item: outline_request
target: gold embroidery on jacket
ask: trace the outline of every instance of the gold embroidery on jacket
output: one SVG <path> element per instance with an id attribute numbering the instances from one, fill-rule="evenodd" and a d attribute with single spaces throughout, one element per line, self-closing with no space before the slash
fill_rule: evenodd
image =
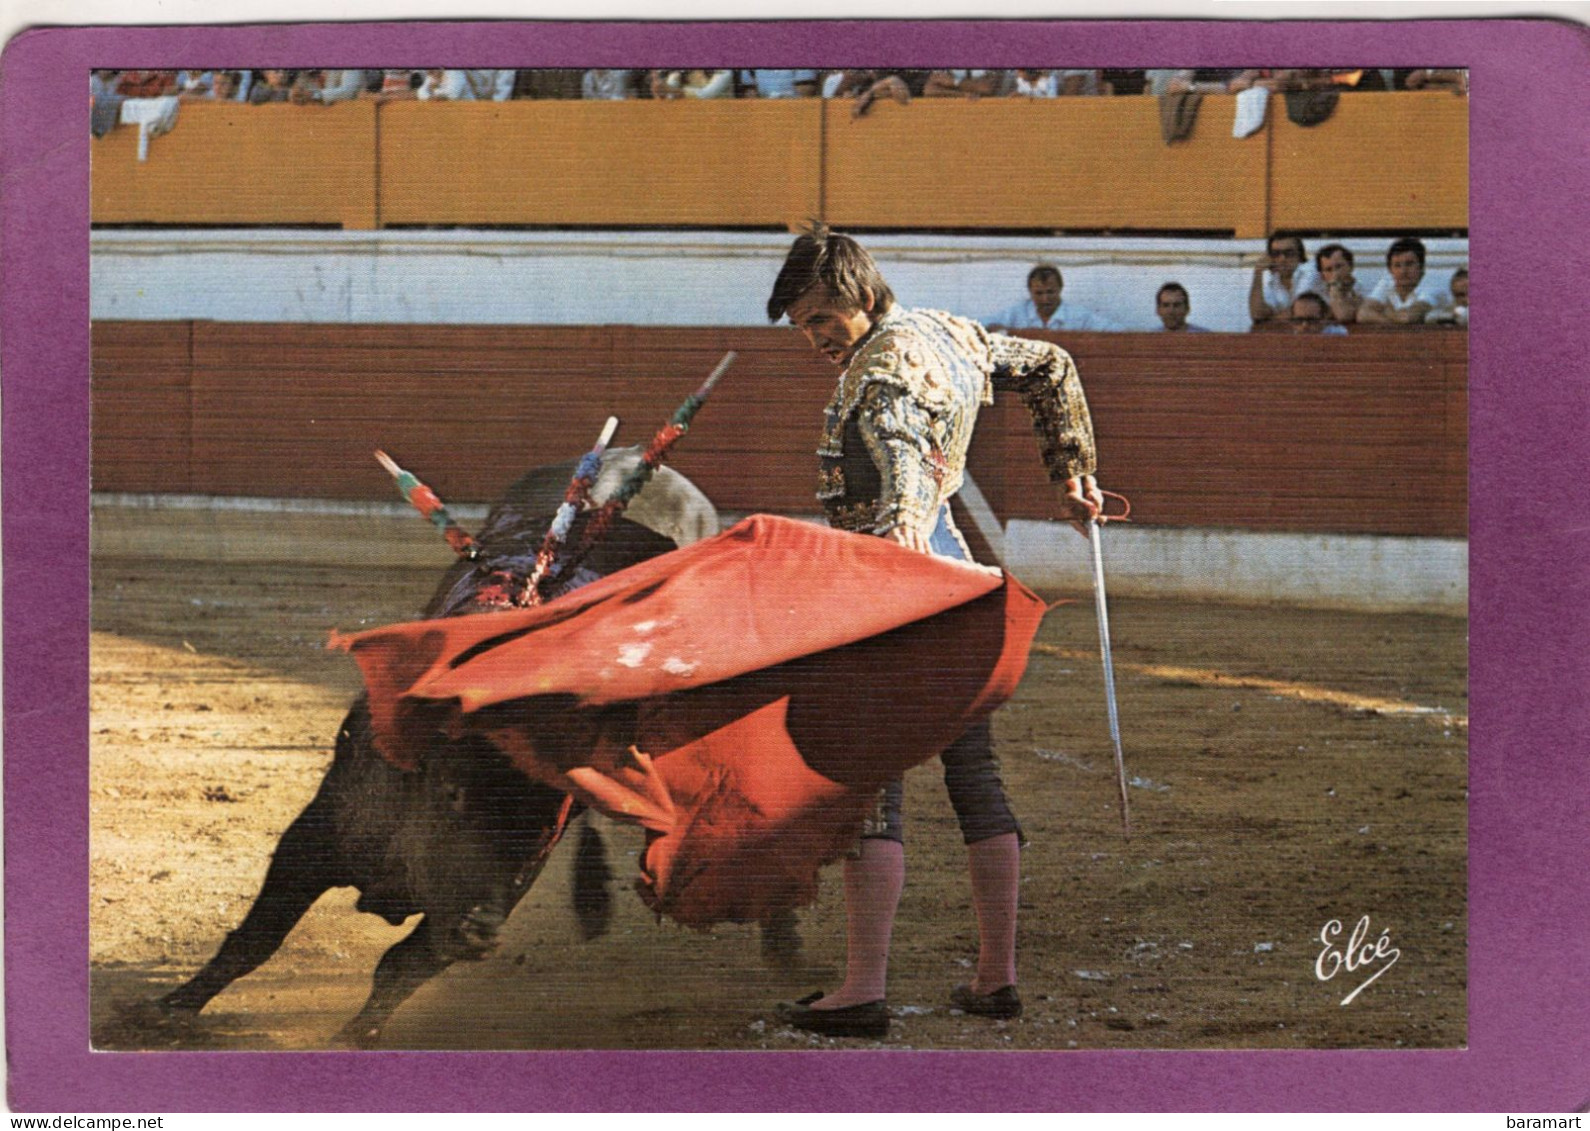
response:
<path id="1" fill-rule="evenodd" d="M 929 531 L 942 503 L 962 487 L 967 450 L 981 405 L 992 403 L 995 389 L 1014 390 L 1028 408 L 1048 475 L 1054 482 L 1095 471 L 1096 456 L 1090 418 L 1075 364 L 1066 352 L 1051 343 L 990 333 L 977 323 L 941 312 L 895 308 L 880 318 L 841 376 L 826 409 L 818 452 L 823 459 L 817 491 L 833 526 L 882 534 L 900 524 Z M 882 482 L 879 499 L 850 499 L 844 472 L 846 426 L 852 419 Z"/>

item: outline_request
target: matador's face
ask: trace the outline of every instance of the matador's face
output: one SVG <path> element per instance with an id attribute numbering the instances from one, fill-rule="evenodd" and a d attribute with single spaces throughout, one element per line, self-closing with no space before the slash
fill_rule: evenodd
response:
<path id="1" fill-rule="evenodd" d="M 802 332 L 814 349 L 835 365 L 842 367 L 848 364 L 858 344 L 872 329 L 873 323 L 871 293 L 867 292 L 865 305 L 860 305 L 836 295 L 823 284 L 809 289 L 793 302 L 787 310 L 788 319 L 793 326 Z"/>

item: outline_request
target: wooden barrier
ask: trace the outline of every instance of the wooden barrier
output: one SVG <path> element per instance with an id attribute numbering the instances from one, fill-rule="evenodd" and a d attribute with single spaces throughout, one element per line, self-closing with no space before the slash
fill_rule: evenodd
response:
<path id="1" fill-rule="evenodd" d="M 98 224 L 446 225 L 780 227 L 815 215 L 847 227 L 1229 232 L 1246 239 L 1282 226 L 1308 231 L 1467 230 L 1467 100 L 1445 92 L 1344 94 L 1332 119 L 1307 130 L 1290 123 L 1276 99 L 1263 129 L 1249 138 L 1233 139 L 1234 96 L 1206 96 L 1191 136 L 1168 146 L 1161 138 L 1157 100 L 1149 97 L 883 102 L 861 119 L 850 118 L 851 102 L 810 100 L 670 102 L 349 103 L 330 106 L 182 104 L 175 129 L 152 142 L 148 162 L 136 161 L 136 129 L 122 126 L 92 146 L 92 218 Z"/>
<path id="2" fill-rule="evenodd" d="M 822 102 L 814 100 L 752 102 L 561 102 L 536 100 L 498 103 L 393 103 L 382 107 L 380 130 L 382 223 L 386 224 L 520 224 L 588 226 L 782 227 L 818 214 Z"/>
<path id="3" fill-rule="evenodd" d="M 1332 117 L 1319 127 L 1302 128 L 1272 108 L 1271 228 L 1316 231 L 1374 230 L 1401 231 L 1468 227 L 1468 99 L 1445 91 L 1384 95 L 1343 94 Z"/>
<path id="4" fill-rule="evenodd" d="M 1132 498 L 1140 521 L 1162 525 L 1464 537 L 1466 533 L 1467 334 L 1437 330 L 1410 330 L 1403 333 L 1334 337 L 1215 335 L 1092 334 L 1044 335 L 1070 349 L 1082 373 L 1098 435 L 1101 483 Z M 979 425 L 978 444 L 989 443 L 969 464 L 1001 518 L 1047 516 L 1045 477 L 1035 468 L 1021 405 L 998 403 Z"/>
<path id="5" fill-rule="evenodd" d="M 847 102 L 827 104 L 826 214 L 835 225 L 853 227 L 997 228 L 1232 231 L 1241 236 L 1265 235 L 1266 139 L 1233 139 L 1234 97 L 1205 97 L 1192 137 L 1168 146 L 1161 138 L 1157 98 L 1136 97 L 1053 100 L 986 99 L 971 103 L 923 98 L 905 106 L 883 101 L 861 119 L 851 119 Z"/>
<path id="6" fill-rule="evenodd" d="M 91 347 L 92 486 L 97 490 L 179 493 L 193 491 L 192 468 L 193 405 L 192 322 L 114 322 L 93 324 Z"/>
<path id="7" fill-rule="evenodd" d="M 788 329 L 159 323 L 97 322 L 93 329 L 93 483 L 97 490 L 367 499 L 392 499 L 394 490 L 369 453 L 383 447 L 454 502 L 490 500 L 528 465 L 571 457 L 589 446 L 609 412 L 622 417 L 619 443 L 644 443 L 728 348 L 741 353 L 673 460 L 725 510 L 812 513 L 815 439 L 834 372 Z M 1336 338 L 1241 335 L 1069 334 L 1058 337 L 1082 368 L 1099 438 L 1103 483 L 1132 497 L 1139 520 L 1159 525 L 1464 537 L 1466 529 L 1466 333 L 1412 331 Z M 969 466 L 1001 520 L 1054 514 L 1023 408 L 1009 396 L 985 412 Z"/>
<path id="8" fill-rule="evenodd" d="M 376 103 L 352 102 L 330 106 L 260 105 L 184 102 L 172 131 L 150 140 L 147 161 L 137 160 L 138 128 L 126 125 L 91 143 L 91 217 L 94 224 L 141 223 L 196 225 L 321 225 L 360 229 L 377 228 Z"/>

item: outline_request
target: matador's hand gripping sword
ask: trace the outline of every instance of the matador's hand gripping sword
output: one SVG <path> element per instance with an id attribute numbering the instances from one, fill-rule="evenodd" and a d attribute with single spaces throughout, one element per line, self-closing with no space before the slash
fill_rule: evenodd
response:
<path id="1" fill-rule="evenodd" d="M 1106 694 L 1109 728 L 1112 741 L 1124 835 L 1129 838 L 1131 833 L 1127 778 L 1120 732 L 1108 617 L 1102 553 L 1102 532 L 1100 520 L 1095 518 L 1088 521 L 1088 535 L 1092 554 L 1094 589 Z M 1121 514 L 1105 516 L 1106 521 L 1123 521 L 1130 515 L 1130 504 L 1124 497 L 1110 492 L 1100 492 L 1107 496 L 1120 499 L 1125 509 Z"/>

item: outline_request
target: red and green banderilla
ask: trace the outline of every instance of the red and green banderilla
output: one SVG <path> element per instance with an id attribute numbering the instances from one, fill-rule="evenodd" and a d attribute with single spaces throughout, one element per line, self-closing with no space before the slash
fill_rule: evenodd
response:
<path id="1" fill-rule="evenodd" d="M 442 533 L 449 545 L 459 556 L 472 560 L 479 559 L 480 549 L 474 538 L 455 521 L 434 491 L 411 473 L 403 469 L 383 451 L 375 450 L 375 457 L 392 477 L 400 493 L 409 502 Z"/>
<path id="2" fill-rule="evenodd" d="M 595 445 L 579 461 L 560 505 L 538 551 L 532 569 L 514 603 L 521 606 L 541 605 L 543 598 L 538 587 L 567 540 L 577 514 L 589 504 L 591 489 L 600 471 L 600 460 L 619 423 L 618 417 L 609 417 Z"/>
<path id="3" fill-rule="evenodd" d="M 697 390 L 688 396 L 670 420 L 652 439 L 636 468 L 587 523 L 576 553 L 559 574 L 570 574 L 653 475 L 674 443 L 687 431 L 696 413 L 737 355 L 730 350 Z M 541 604 L 540 586 L 567 540 L 578 512 L 590 504 L 590 492 L 600 470 L 600 460 L 619 422 L 611 416 L 594 448 L 580 460 L 524 585 L 518 589 L 511 601 L 502 598 L 493 603 L 531 606 Z M 455 521 L 437 495 L 409 471 L 404 470 L 383 451 L 373 453 L 394 480 L 401 494 L 436 527 L 459 556 L 478 562 L 482 552 L 476 540 Z"/>
<path id="4" fill-rule="evenodd" d="M 610 498 L 599 507 L 584 528 L 579 546 L 571 561 L 562 568 L 564 575 L 575 569 L 635 496 L 642 490 L 666 457 L 670 449 L 688 430 L 693 419 L 717 383 L 737 358 L 735 351 L 728 351 L 704 382 L 684 400 L 672 417 L 656 434 L 643 452 L 640 463 L 625 479 Z"/>

